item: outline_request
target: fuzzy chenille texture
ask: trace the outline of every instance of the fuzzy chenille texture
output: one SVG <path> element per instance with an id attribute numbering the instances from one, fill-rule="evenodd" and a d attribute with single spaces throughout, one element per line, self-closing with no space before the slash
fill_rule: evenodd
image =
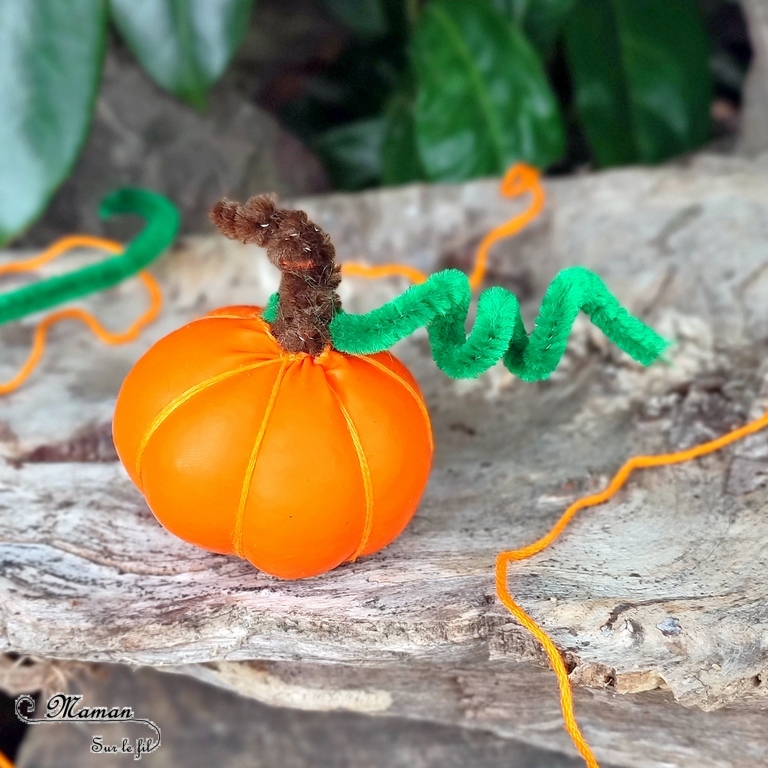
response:
<path id="1" fill-rule="evenodd" d="M 232 239 L 266 248 L 269 260 L 281 270 L 280 296 L 282 300 L 270 322 L 274 336 L 285 350 L 295 353 L 303 352 L 316 356 L 331 344 L 329 324 L 341 305 L 336 290 L 340 281 L 339 267 L 335 264 L 335 250 L 327 234 L 309 220 L 304 211 L 277 209 L 274 201 L 270 196 L 262 195 L 250 198 L 245 204 L 224 200 L 217 203 L 211 211 L 211 217 L 222 234 Z"/>
<path id="2" fill-rule="evenodd" d="M 560 272 L 547 289 L 533 331 L 528 335 L 524 326 L 517 297 L 502 287 L 491 287 L 479 296 L 474 326 L 468 336 L 464 328 L 472 297 L 467 275 L 457 270 L 446 270 L 433 274 L 425 283 L 413 286 L 398 297 L 377 309 L 361 315 L 338 312 L 331 322 L 330 327 L 334 348 L 352 354 L 372 354 L 388 349 L 420 327 L 427 327 L 433 357 L 439 368 L 451 378 L 476 378 L 501 359 L 509 371 L 525 381 L 543 381 L 554 371 L 565 352 L 572 326 L 579 311 L 585 312 L 596 326 L 617 346 L 643 365 L 657 361 L 669 343 L 643 322 L 630 314 L 609 291 L 599 276 L 584 267 L 571 267 Z M 277 312 L 278 294 L 272 296 L 265 312 L 265 319 Z"/>
<path id="3" fill-rule="evenodd" d="M 50 308 L 86 295 L 113 287 L 146 267 L 173 243 L 178 232 L 180 220 L 178 211 L 170 201 L 161 195 L 137 188 L 123 188 L 112 193 L 102 201 L 99 213 L 103 218 L 127 214 L 136 215 L 145 219 L 146 226 L 121 254 L 70 273 L 50 278 L 0 295 L 0 324 L 19 319 L 29 314 Z"/>

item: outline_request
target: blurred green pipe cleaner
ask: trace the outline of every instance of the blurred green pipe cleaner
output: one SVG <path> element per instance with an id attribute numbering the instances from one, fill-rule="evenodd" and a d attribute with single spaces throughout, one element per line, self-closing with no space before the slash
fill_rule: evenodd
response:
<path id="1" fill-rule="evenodd" d="M 126 214 L 141 216 L 146 222 L 144 229 L 127 245 L 124 252 L 100 262 L 66 274 L 49 278 L 0 295 L 0 325 L 78 298 L 113 287 L 140 271 L 151 263 L 174 242 L 179 230 L 180 215 L 173 203 L 163 196 L 140 188 L 121 188 L 108 195 L 101 204 L 98 214 L 103 218 Z"/>

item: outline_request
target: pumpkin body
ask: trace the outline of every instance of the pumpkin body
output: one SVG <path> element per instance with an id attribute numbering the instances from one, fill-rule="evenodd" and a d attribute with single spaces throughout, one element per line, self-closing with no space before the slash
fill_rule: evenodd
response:
<path id="1" fill-rule="evenodd" d="M 160 340 L 140 359 L 125 380 L 118 397 L 113 424 L 114 439 L 119 457 L 160 523 L 183 540 L 214 552 L 237 554 L 268 573 L 288 579 L 317 575 L 356 557 L 376 552 L 398 536 L 413 516 L 426 484 L 432 457 L 431 425 L 418 386 L 406 368 L 389 353 L 352 357 L 329 349 L 318 356 L 286 353 L 275 340 L 257 307 L 228 307 L 191 323 Z"/>

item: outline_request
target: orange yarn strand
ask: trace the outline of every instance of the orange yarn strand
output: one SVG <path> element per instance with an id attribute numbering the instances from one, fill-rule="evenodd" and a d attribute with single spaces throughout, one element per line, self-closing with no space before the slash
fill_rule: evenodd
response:
<path id="1" fill-rule="evenodd" d="M 720 437 L 686 450 L 665 454 L 636 456 L 629 459 L 617 472 L 605 490 L 579 499 L 570 506 L 547 534 L 532 544 L 519 549 L 501 552 L 497 555 L 495 572 L 497 593 L 500 600 L 519 622 L 525 628 L 541 643 L 551 663 L 559 684 L 562 713 L 566 730 L 589 768 L 599 768 L 598 762 L 583 736 L 575 719 L 572 693 L 567 670 L 558 648 L 540 626 L 514 601 L 507 587 L 509 563 L 527 559 L 537 554 L 549 546 L 557 539 L 574 516 L 583 509 L 604 503 L 613 497 L 625 484 L 634 470 L 682 463 L 719 450 L 745 437 L 768 427 L 768 410 L 761 417 Z"/>
<path id="2" fill-rule="evenodd" d="M 401 276 L 406 278 L 415 284 L 419 284 L 423 283 L 428 279 L 428 275 L 417 268 L 402 264 L 394 263 L 374 266 L 364 264 L 357 262 L 348 262 L 341 265 L 341 270 L 343 275 L 348 276 L 357 276 L 370 279 L 375 279 L 388 276 Z"/>
<path id="3" fill-rule="evenodd" d="M 27 380 L 38 364 L 45 350 L 48 329 L 57 322 L 64 320 L 79 320 L 85 324 L 99 340 L 108 345 L 119 345 L 135 340 L 146 326 L 155 320 L 162 308 L 162 293 L 156 280 L 146 270 L 137 274 L 147 290 L 150 300 L 150 306 L 129 328 L 121 332 L 112 332 L 103 327 L 95 316 L 86 310 L 77 307 L 58 310 L 46 316 L 35 329 L 32 348 L 27 359 L 17 374 L 11 379 L 0 384 L 0 395 L 8 394 L 16 389 Z M 37 256 L 32 258 L 0 265 L 0 274 L 16 273 L 33 270 L 51 261 L 71 249 L 81 247 L 97 248 L 112 253 L 120 253 L 124 249 L 121 244 L 111 240 L 85 235 L 73 235 L 61 239 Z"/>
<path id="4" fill-rule="evenodd" d="M 13 763 L 0 751 L 0 768 L 14 768 Z"/>
<path id="5" fill-rule="evenodd" d="M 33 271 L 48 263 L 68 251 L 77 248 L 89 248 L 100 249 L 115 254 L 123 252 L 123 246 L 115 241 L 94 236 L 84 235 L 70 235 L 59 239 L 40 254 L 31 258 L 0 265 L 0 274 L 27 272 Z"/>
<path id="6" fill-rule="evenodd" d="M 487 233 L 478 247 L 469 280 L 472 290 L 476 290 L 482 283 L 486 275 L 489 251 L 494 244 L 500 240 L 518 233 L 538 216 L 543 208 L 546 200 L 546 194 L 540 180 L 540 171 L 521 162 L 511 167 L 503 178 L 500 188 L 502 196 L 513 198 L 530 192 L 533 200 L 523 212 Z M 380 265 L 369 265 L 351 262 L 342 265 L 342 274 L 373 279 L 388 276 L 400 276 L 406 278 L 416 285 L 428 280 L 428 275 L 417 268 L 402 264 L 395 263 Z"/>
<path id="7" fill-rule="evenodd" d="M 546 193 L 540 181 L 540 173 L 536 168 L 522 163 L 518 163 L 510 168 L 502 181 L 500 189 L 502 195 L 509 197 L 516 197 L 528 192 L 533 196 L 528 208 L 502 225 L 491 230 L 482 240 L 477 250 L 475 263 L 469 278 L 471 288 L 475 290 L 481 285 L 487 270 L 488 255 L 491 248 L 497 241 L 516 234 L 539 216 L 546 202 Z"/>

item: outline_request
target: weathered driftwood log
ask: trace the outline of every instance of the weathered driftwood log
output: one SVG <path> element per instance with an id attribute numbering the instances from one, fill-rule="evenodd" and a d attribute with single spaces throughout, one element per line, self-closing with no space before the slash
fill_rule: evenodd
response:
<path id="1" fill-rule="evenodd" d="M 274 285 L 261 253 L 216 238 L 185 242 L 157 267 L 169 301 L 163 317 L 138 343 L 104 349 L 75 326 L 57 329 L 42 368 L 22 390 L 0 401 L 0 649 L 45 657 L 174 666 L 217 663 L 189 671 L 263 699 L 239 679 L 250 667 L 220 663 L 262 659 L 293 675 L 331 663 L 356 682 L 343 686 L 389 690 L 376 675 L 423 686 L 433 704 L 380 706 L 382 711 L 421 717 L 469 721 L 477 709 L 480 725 L 529 741 L 566 747 L 547 673 L 519 663 L 543 660 L 536 643 L 513 622 L 494 597 L 493 567 L 495 552 L 529 542 L 545 531 L 571 500 L 602 485 L 629 454 L 683 448 L 733 428 L 768 406 L 764 382 L 768 309 L 768 162 L 703 157 L 689 167 L 622 171 L 551 182 L 547 215 L 517 241 L 498 247 L 491 278 L 516 289 L 532 314 L 556 269 L 576 263 L 598 270 L 622 301 L 677 342 L 668 363 L 641 370 L 612 348 L 585 322 L 577 325 L 567 358 L 551 381 L 529 386 L 496 369 L 477 382 L 452 382 L 434 369 L 419 335 L 398 351 L 420 380 L 433 415 L 437 446 L 434 472 L 420 511 L 405 534 L 384 552 L 308 582 L 275 581 L 232 558 L 206 554 L 176 540 L 159 527 L 116 461 L 109 440 L 109 420 L 119 382 L 142 350 L 166 331 L 216 305 L 263 301 Z M 588 735 L 609 763 L 658 766 L 695 758 L 699 765 L 744 765 L 768 754 L 768 734 L 758 724 L 768 711 L 767 490 L 765 475 L 768 435 L 757 435 L 726 451 L 691 464 L 638 474 L 614 502 L 582 514 L 554 549 L 511 569 L 510 590 L 568 654 L 574 682 L 628 693 L 663 688 L 669 692 L 617 697 L 584 691 L 578 696 Z M 483 230 L 507 217 L 516 204 L 498 199 L 493 181 L 453 187 L 418 187 L 300 202 L 335 238 L 341 258 L 403 259 L 429 270 L 445 262 L 464 265 Z M 18 367 L 29 344 L 31 321 L 0 330 L 0 380 Z M 137 287 L 127 286 L 90 302 L 117 327 L 137 312 Z M 342 297 L 351 310 L 374 307 L 399 287 L 348 281 Z M 714 752 L 705 718 L 671 704 L 671 700 L 719 711 L 722 749 Z M 614 757 L 615 740 L 633 729 L 645 733 Z M 529 720 L 513 703 L 523 695 L 532 698 Z M 393 702 L 408 692 L 392 685 Z"/>
<path id="2" fill-rule="evenodd" d="M 372 766 L 379 768 L 535 768 L 582 768 L 581 759 L 543 750 L 474 728 L 465 728 L 393 716 L 381 718 L 351 712 L 309 711 L 264 706 L 258 702 L 220 690 L 185 677 L 165 675 L 146 668 L 134 672 L 122 666 L 93 665 L 89 670 L 79 669 L 69 689 L 83 696 L 83 702 L 118 702 L 133 709 L 135 716 L 150 719 L 161 729 L 161 745 L 143 760 L 156 768 L 240 768 L 251 766 L 286 768 L 342 768 Z M 153 733 L 143 724 L 84 725 L 78 722 L 30 728 L 16 762 L 16 768 L 123 768 L 136 764 L 130 754 L 111 755 L 90 750 L 95 745 L 135 745 L 137 740 Z"/>

